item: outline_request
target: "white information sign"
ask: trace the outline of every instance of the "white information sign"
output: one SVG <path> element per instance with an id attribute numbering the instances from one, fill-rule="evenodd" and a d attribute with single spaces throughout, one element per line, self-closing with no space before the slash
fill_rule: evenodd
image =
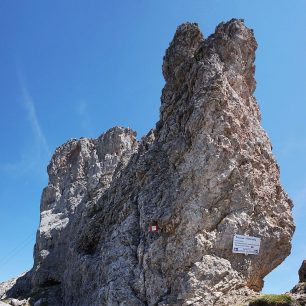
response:
<path id="1" fill-rule="evenodd" d="M 232 252 L 235 253 L 252 254 L 256 255 L 259 254 L 260 244 L 260 238 L 256 237 L 241 235 L 235 234 L 237 235 L 234 235 Z"/>

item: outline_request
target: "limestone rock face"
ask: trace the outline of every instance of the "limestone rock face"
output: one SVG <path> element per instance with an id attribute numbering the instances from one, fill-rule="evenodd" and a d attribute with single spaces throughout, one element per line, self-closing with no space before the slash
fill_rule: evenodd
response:
<path id="1" fill-rule="evenodd" d="M 291 214 L 292 204 L 280 184 L 278 167 L 268 138 L 260 123 L 260 114 L 255 97 L 254 60 L 257 45 L 252 31 L 245 26 L 242 20 L 234 19 L 218 26 L 214 34 L 205 39 L 195 23 L 187 23 L 179 26 L 164 58 L 163 71 L 166 82 L 161 98 L 160 119 L 155 128 L 137 143 L 133 130 L 117 127 L 113 128 L 97 139 L 72 140 L 57 149 L 48 167 L 49 183 L 43 192 L 41 203 L 41 220 L 35 247 L 35 264 L 26 279 L 32 293 L 57 289 L 57 300 L 53 299 L 52 305 L 123 305 L 127 306 L 206 305 L 240 305 L 262 288 L 263 278 L 289 255 L 294 226 Z M 256 236 L 261 238 L 261 247 L 259 255 L 232 254 L 233 234 Z M 149 231 L 150 225 L 157 225 L 158 231 Z M 7 295 L 16 296 L 14 286 Z"/>
<path id="2" fill-rule="evenodd" d="M 89 207 L 93 206 L 97 200 L 109 187 L 111 182 L 120 172 L 124 168 L 130 157 L 137 149 L 138 145 L 133 130 L 116 127 L 94 140 L 83 138 L 79 140 L 70 140 L 56 150 L 48 167 L 49 185 L 43 190 L 41 202 L 41 218 L 34 255 L 35 259 L 32 278 L 32 286 L 37 287 L 59 284 L 62 282 L 63 272 L 71 259 L 70 249 L 76 242 L 82 228 L 79 228 L 82 217 Z"/>

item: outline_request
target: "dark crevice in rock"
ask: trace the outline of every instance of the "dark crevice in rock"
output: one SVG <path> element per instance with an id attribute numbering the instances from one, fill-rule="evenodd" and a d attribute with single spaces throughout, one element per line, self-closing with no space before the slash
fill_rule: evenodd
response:
<path id="1" fill-rule="evenodd" d="M 57 286 L 61 284 L 61 282 L 51 278 L 49 279 L 47 279 L 44 283 L 40 284 L 40 287 L 43 288 L 55 286 Z"/>

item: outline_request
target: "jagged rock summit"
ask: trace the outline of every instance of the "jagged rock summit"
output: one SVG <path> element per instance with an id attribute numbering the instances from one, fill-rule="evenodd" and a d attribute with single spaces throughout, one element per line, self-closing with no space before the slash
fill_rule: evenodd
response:
<path id="1" fill-rule="evenodd" d="M 48 167 L 49 183 L 42 193 L 41 206 L 41 218 L 35 247 L 33 268 L 13 285 L 2 284 L 2 298 L 22 297 L 34 304 L 48 301 L 49 305 L 92 306 L 108 305 L 143 306 L 189 305 L 198 306 L 241 305 L 263 287 L 263 278 L 290 254 L 294 226 L 291 213 L 292 203 L 280 184 L 278 166 L 273 155 L 270 142 L 260 123 L 260 115 L 255 96 L 254 61 L 257 44 L 252 31 L 245 26 L 243 20 L 234 19 L 217 26 L 215 33 L 204 39 L 196 23 L 186 23 L 179 26 L 163 60 L 163 72 L 166 82 L 161 99 L 160 118 L 155 128 L 138 142 L 133 130 L 116 126 L 96 139 L 70 140 L 56 150 Z M 238 254 L 231 252 L 234 234 L 261 237 L 261 247 L 258 255 Z M 155 226 L 158 231 L 149 231 L 150 226 Z"/>

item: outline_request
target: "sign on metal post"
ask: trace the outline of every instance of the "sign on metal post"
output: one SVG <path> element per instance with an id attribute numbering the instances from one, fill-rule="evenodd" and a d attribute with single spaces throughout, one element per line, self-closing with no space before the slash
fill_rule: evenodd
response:
<path id="1" fill-rule="evenodd" d="M 256 237 L 241 235 L 235 234 L 237 235 L 234 235 L 232 252 L 235 253 L 252 254 L 256 255 L 259 254 L 260 244 L 260 238 Z"/>

